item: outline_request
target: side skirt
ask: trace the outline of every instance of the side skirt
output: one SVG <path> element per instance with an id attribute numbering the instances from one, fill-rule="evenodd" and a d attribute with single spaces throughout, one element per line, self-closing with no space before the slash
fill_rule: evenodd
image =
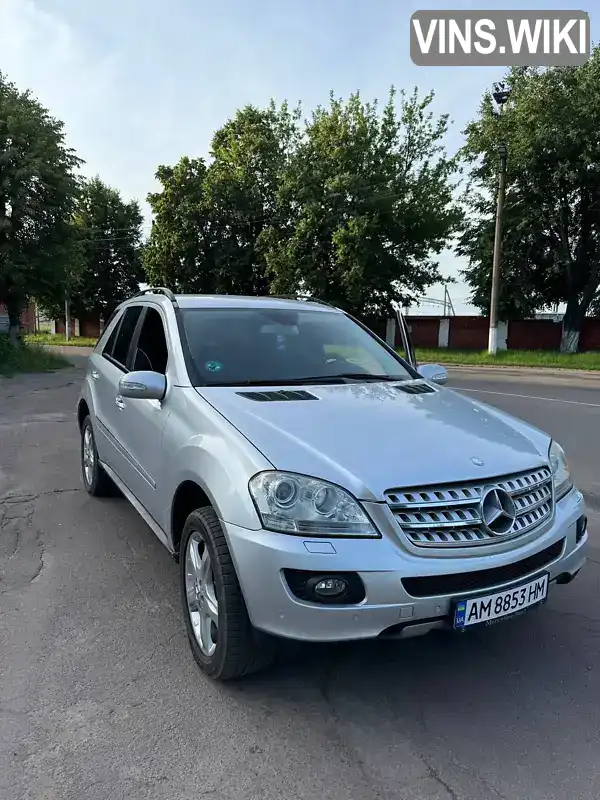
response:
<path id="1" fill-rule="evenodd" d="M 145 508 L 129 490 L 117 475 L 109 466 L 100 461 L 102 467 L 146 523 L 173 557 L 174 552 L 167 536 L 163 530 L 148 512 Z"/>

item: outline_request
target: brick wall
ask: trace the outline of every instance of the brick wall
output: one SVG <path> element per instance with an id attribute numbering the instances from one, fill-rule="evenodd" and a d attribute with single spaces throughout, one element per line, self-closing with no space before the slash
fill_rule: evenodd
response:
<path id="1" fill-rule="evenodd" d="M 425 348 L 437 348 L 439 341 L 439 319 L 435 318 L 420 317 L 413 317 L 407 320 L 413 342 L 419 342 L 417 346 Z M 402 343 L 399 329 L 396 333 L 396 346 L 400 347 Z"/>
<path id="2" fill-rule="evenodd" d="M 98 338 L 101 332 L 101 320 L 99 315 L 83 315 L 76 320 L 73 316 L 70 321 L 70 326 L 71 336 L 79 335 L 83 337 Z M 65 335 L 65 320 L 62 318 L 55 321 L 57 334 Z"/>
<path id="3" fill-rule="evenodd" d="M 508 326 L 508 349 L 545 350 L 558 350 L 560 346 L 562 328 L 562 324 L 550 320 L 522 320 L 510 322 Z"/>
<path id="4" fill-rule="evenodd" d="M 482 350 L 486 349 L 488 345 L 489 329 L 489 323 L 487 319 L 482 317 L 451 317 L 449 324 L 449 348 L 456 349 L 467 349 Z"/>
<path id="5" fill-rule="evenodd" d="M 507 332 L 506 339 L 508 349 L 525 350 L 558 350 L 560 345 L 562 325 L 551 320 L 535 319 L 515 321 L 506 323 Z M 448 336 L 448 346 L 453 349 L 470 350 L 486 350 L 488 345 L 489 319 L 482 317 L 455 316 L 446 319 L 445 324 L 449 325 Z M 414 346 L 418 348 L 437 348 L 440 338 L 440 326 L 442 319 L 438 317 L 428 317 L 417 316 L 406 318 L 410 328 Z M 600 350 L 600 318 L 586 318 L 583 326 L 580 339 L 580 351 Z M 401 344 L 398 330 L 396 336 L 397 347 Z"/>
<path id="6" fill-rule="evenodd" d="M 600 318 L 586 318 L 583 325 L 580 337 L 580 351 L 600 351 Z"/>

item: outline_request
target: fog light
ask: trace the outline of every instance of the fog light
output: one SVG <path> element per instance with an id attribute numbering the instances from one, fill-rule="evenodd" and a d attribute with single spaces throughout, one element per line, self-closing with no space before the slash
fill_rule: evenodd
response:
<path id="1" fill-rule="evenodd" d="M 357 573 L 349 572 L 335 572 L 327 574 L 322 572 L 285 569 L 283 571 L 287 585 L 294 596 L 302 601 L 324 605 L 350 605 L 359 604 L 364 600 L 366 595 L 365 588 L 361 579 Z"/>
<path id="2" fill-rule="evenodd" d="M 577 520 L 576 527 L 576 543 L 580 542 L 585 534 L 587 527 L 587 516 L 582 516 Z"/>
<path id="3" fill-rule="evenodd" d="M 347 590 L 348 586 L 346 581 L 340 578 L 329 577 L 319 580 L 314 586 L 314 592 L 319 596 L 325 598 L 341 597 Z"/>

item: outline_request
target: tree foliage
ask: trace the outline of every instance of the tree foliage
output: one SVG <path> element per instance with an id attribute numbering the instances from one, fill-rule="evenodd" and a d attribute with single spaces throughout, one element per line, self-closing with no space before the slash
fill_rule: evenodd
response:
<path id="1" fill-rule="evenodd" d="M 364 104 L 357 94 L 346 103 L 332 97 L 329 109 L 318 108 L 304 128 L 299 124 L 299 110 L 291 112 L 286 105 L 242 109 L 213 136 L 210 163 L 184 158 L 174 167 L 160 167 L 157 174 L 162 190 L 148 197 L 155 218 L 145 260 L 148 279 L 188 291 L 208 291 L 250 294 L 305 291 L 360 314 L 379 313 L 394 300 L 404 300 L 440 279 L 435 256 L 446 245 L 460 218 L 452 197 L 451 176 L 456 164 L 442 150 L 441 141 L 447 129 L 447 117 L 435 119 L 429 109 L 432 98 L 402 97 L 398 116 L 394 92 L 380 114 L 377 104 Z"/>
<path id="2" fill-rule="evenodd" d="M 446 156 L 441 144 L 448 125 L 447 117 L 435 118 L 429 108 L 433 95 L 420 99 L 415 91 L 411 96 L 400 95 L 400 111 L 396 112 L 396 96 L 393 90 L 380 114 L 377 102 L 365 104 L 357 93 L 344 102 L 331 96 L 329 107 L 315 110 L 288 167 L 277 197 L 285 224 L 269 230 L 267 257 L 274 292 L 303 290 L 362 316 L 386 313 L 392 301 L 405 302 L 441 278 L 435 257 L 446 245 L 460 218 L 453 201 L 451 178 L 456 163 Z"/>
<path id="3" fill-rule="evenodd" d="M 295 140 L 297 112 L 291 113 L 285 104 L 278 109 L 273 103 L 265 110 L 247 106 L 215 133 L 212 141 L 210 167 L 203 160 L 184 157 L 175 167 L 160 166 L 156 175 L 162 190 L 147 196 L 155 219 L 145 255 L 145 268 L 149 281 L 156 283 L 165 283 L 182 291 L 264 294 L 268 291 L 266 264 L 261 242 L 265 229 L 276 224 L 276 194 Z"/>
<path id="4" fill-rule="evenodd" d="M 217 272 L 225 277 L 232 292 L 251 295 L 268 294 L 269 288 L 264 242 L 267 231 L 280 229 L 285 220 L 281 218 L 278 200 L 278 192 L 298 140 L 298 111 L 291 113 L 285 103 L 278 109 L 273 102 L 264 110 L 248 106 L 241 110 L 214 135 L 211 150 L 212 161 L 207 172 L 206 186 L 208 207 L 217 223 L 218 245 Z"/>
<path id="5" fill-rule="evenodd" d="M 81 162 L 66 145 L 62 123 L 56 119 L 27 92 L 21 92 L 0 73 L 0 302 L 7 307 L 14 341 L 17 337 L 20 313 L 28 298 L 51 291 L 61 273 L 69 252 L 70 224 L 78 184 L 76 171 Z"/>
<path id="6" fill-rule="evenodd" d="M 155 177 L 161 184 L 161 191 L 149 194 L 147 199 L 153 213 L 152 230 L 143 255 L 146 278 L 151 284 L 168 286 L 178 291 L 211 293 L 217 290 L 218 282 L 215 269 L 214 248 L 214 227 L 208 214 L 205 199 L 205 184 L 206 166 L 203 160 L 184 157 L 174 167 L 159 166 Z"/>
<path id="7" fill-rule="evenodd" d="M 473 167 L 467 196 L 468 220 L 460 250 L 470 260 L 465 276 L 473 290 L 472 299 L 482 310 L 487 310 L 491 268 L 491 239 L 493 232 L 499 143 L 506 142 L 509 150 L 502 265 L 503 281 L 501 306 L 506 314 L 531 314 L 533 310 L 564 302 L 567 306 L 564 320 L 562 349 L 577 349 L 580 327 L 600 287 L 600 97 L 597 88 L 600 77 L 600 51 L 597 47 L 588 62 L 582 66 L 547 69 L 525 68 L 513 69 L 506 78 L 512 91 L 503 115 L 495 115 L 491 95 L 484 95 L 478 118 L 466 130 L 467 141 L 464 154 Z"/>
<path id="8" fill-rule="evenodd" d="M 124 201 L 119 193 L 96 177 L 83 183 L 71 224 L 71 258 L 65 288 L 70 298 L 73 316 L 82 316 L 88 313 L 95 313 L 107 317 L 119 303 L 138 289 L 143 277 L 140 254 L 143 218 L 137 201 Z"/>

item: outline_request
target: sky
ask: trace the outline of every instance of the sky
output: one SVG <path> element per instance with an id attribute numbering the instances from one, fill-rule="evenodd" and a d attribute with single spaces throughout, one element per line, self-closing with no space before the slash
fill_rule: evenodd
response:
<path id="1" fill-rule="evenodd" d="M 305 111 L 327 102 L 330 90 L 342 98 L 359 89 L 363 98 L 385 100 L 390 87 L 435 91 L 434 111 L 449 114 L 452 122 L 445 144 L 450 153 L 459 149 L 465 124 L 476 115 L 482 93 L 502 76 L 503 69 L 474 67 L 435 68 L 414 66 L 409 55 L 409 19 L 419 9 L 578 9 L 590 13 L 593 41 L 600 39 L 600 7 L 597 0 L 530 0 L 526 3 L 405 0 L 235 0 L 133 0 L 0 0 L 0 69 L 22 89 L 29 88 L 54 115 L 64 121 L 68 142 L 85 161 L 84 174 L 99 176 L 128 198 L 139 199 L 150 223 L 146 195 L 157 188 L 154 177 L 158 164 L 174 164 L 182 155 L 206 157 L 212 134 L 245 104 L 265 105 L 269 100 L 301 102 Z M 467 311 L 468 288 L 461 283 L 448 287 L 457 313 Z M 440 264 L 444 274 L 456 277 L 463 264 L 453 253 L 443 253 Z M 426 295 L 442 299 L 443 289 L 436 285 Z M 422 313 L 434 310 L 423 304 Z"/>

